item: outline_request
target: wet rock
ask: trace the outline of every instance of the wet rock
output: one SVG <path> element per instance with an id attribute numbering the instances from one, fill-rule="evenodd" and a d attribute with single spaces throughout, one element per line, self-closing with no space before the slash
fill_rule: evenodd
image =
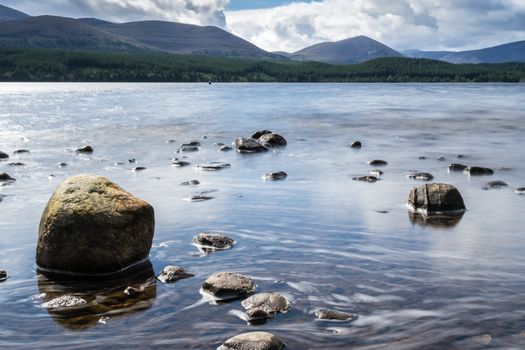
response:
<path id="1" fill-rule="evenodd" d="M 439 161 L 446 161 L 447 159 L 448 158 L 442 156 L 437 159 Z"/>
<path id="2" fill-rule="evenodd" d="M 25 166 L 26 164 L 19 162 L 13 162 L 6 165 L 9 165 L 7 166 L 14 167 Z"/>
<path id="3" fill-rule="evenodd" d="M 351 180 L 358 181 L 372 183 L 377 182 L 379 179 L 377 177 L 369 175 L 370 176 L 363 176 L 351 178 L 353 179 Z"/>
<path id="4" fill-rule="evenodd" d="M 65 314 L 70 313 L 77 312 L 87 304 L 87 302 L 85 299 L 72 295 L 62 295 L 62 296 L 55 298 L 43 303 L 42 307 L 46 309 L 51 309 L 54 313 Z"/>
<path id="5" fill-rule="evenodd" d="M 461 164 L 460 164 L 453 163 L 448 166 L 449 171 L 461 171 L 461 172 L 465 170 L 468 166 Z"/>
<path id="6" fill-rule="evenodd" d="M 0 270 L 0 282 L 1 282 L 5 281 L 8 277 L 8 275 L 6 271 L 4 270 Z"/>
<path id="7" fill-rule="evenodd" d="M 181 183 L 182 186 L 195 186 L 200 184 L 201 183 L 197 180 L 189 180 L 191 181 L 186 181 Z"/>
<path id="8" fill-rule="evenodd" d="M 291 307 L 289 302 L 287 298 L 282 295 L 278 293 L 260 293 L 253 295 L 243 301 L 241 304 L 246 310 L 262 310 L 269 314 L 284 313 L 288 312 Z"/>
<path id="9" fill-rule="evenodd" d="M 195 194 L 197 195 L 192 195 L 186 199 L 189 201 L 194 202 L 200 202 L 209 200 L 214 199 L 214 197 L 200 194 Z"/>
<path id="10" fill-rule="evenodd" d="M 495 172 L 491 169 L 482 167 L 472 166 L 470 166 L 466 168 L 462 171 L 466 174 L 476 176 L 489 175 L 493 175 L 494 173 Z"/>
<path id="11" fill-rule="evenodd" d="M 319 320 L 325 320 L 346 321 L 353 321 L 357 319 L 358 315 L 354 313 L 343 312 L 339 311 L 331 310 L 321 309 L 316 311 L 316 315 Z"/>
<path id="12" fill-rule="evenodd" d="M 264 180 L 271 181 L 282 180 L 286 178 L 287 177 L 287 173 L 283 171 L 279 171 L 279 172 L 268 173 L 262 176 L 261 178 Z"/>
<path id="13" fill-rule="evenodd" d="M 176 140 L 172 139 L 168 140 L 167 139 L 166 143 L 171 144 L 176 143 Z"/>
<path id="14" fill-rule="evenodd" d="M 243 318 L 244 319 L 248 322 L 253 324 L 254 323 L 264 323 L 264 321 L 268 320 L 273 319 L 273 315 L 270 313 L 262 309 L 254 308 L 246 311 Z"/>
<path id="15" fill-rule="evenodd" d="M 230 146 L 224 145 L 225 146 L 221 146 L 219 149 L 220 151 L 225 152 L 233 150 L 234 149 Z"/>
<path id="16" fill-rule="evenodd" d="M 368 164 L 372 166 L 386 166 L 388 163 L 386 161 L 382 160 L 371 160 L 373 161 L 369 161 Z"/>
<path id="17" fill-rule="evenodd" d="M 256 140 L 252 138 L 242 138 L 242 137 L 236 139 L 235 144 L 236 148 L 239 153 L 255 153 L 264 152 L 268 151 L 268 148 L 264 146 Z"/>
<path id="18" fill-rule="evenodd" d="M 256 132 L 250 137 L 257 140 L 258 139 L 262 136 L 266 134 L 270 134 L 273 132 L 269 130 L 261 130 Z"/>
<path id="19" fill-rule="evenodd" d="M 245 297 L 255 292 L 256 287 L 254 281 L 248 277 L 240 274 L 229 272 L 220 272 L 212 275 L 204 282 L 202 288 L 204 292 L 208 293 L 218 299 L 222 300 L 235 299 Z"/>
<path id="20" fill-rule="evenodd" d="M 203 232 L 193 237 L 193 243 L 194 243 L 204 248 L 219 249 L 223 250 L 232 248 L 235 242 L 234 240 L 228 237 L 223 234 L 215 232 Z"/>
<path id="21" fill-rule="evenodd" d="M 4 160 L 9 158 L 9 155 L 7 153 L 0 151 L 0 160 Z"/>
<path id="22" fill-rule="evenodd" d="M 202 164 L 196 165 L 196 168 L 206 171 L 216 171 L 231 167 L 231 164 L 227 163 L 219 162 L 212 162 L 208 164 Z"/>
<path id="23" fill-rule="evenodd" d="M 146 170 L 148 168 L 144 167 L 136 167 L 132 169 L 131 170 L 135 172 L 142 171 Z"/>
<path id="24" fill-rule="evenodd" d="M 184 147 L 180 147 L 178 151 L 181 152 L 195 152 L 199 151 L 199 148 L 195 146 L 182 146 Z"/>
<path id="25" fill-rule="evenodd" d="M 189 147 L 200 147 L 201 145 L 202 144 L 198 141 L 190 141 L 192 142 L 187 142 L 180 145 L 180 148 Z"/>
<path id="26" fill-rule="evenodd" d="M 411 179 L 425 181 L 429 181 L 433 180 L 434 176 L 432 174 L 423 172 L 415 172 L 408 175 L 406 176 Z"/>
<path id="27" fill-rule="evenodd" d="M 217 142 L 215 143 L 214 144 L 215 147 L 221 147 L 226 145 L 222 142 Z"/>
<path id="28" fill-rule="evenodd" d="M 172 166 L 177 167 L 183 167 L 191 165 L 191 163 L 189 162 L 180 160 L 175 158 L 175 159 L 172 160 Z"/>
<path id="29" fill-rule="evenodd" d="M 11 177 L 11 176 L 6 173 L 2 172 L 0 172 L 0 182 L 12 182 L 17 180 Z"/>
<path id="30" fill-rule="evenodd" d="M 522 188 L 517 188 L 515 191 L 516 193 L 521 195 L 525 195 L 525 187 L 520 187 Z"/>
<path id="31" fill-rule="evenodd" d="M 285 348 L 284 343 L 278 338 L 271 333 L 261 332 L 251 332 L 238 335 L 229 339 L 222 344 L 217 350 L 281 350 Z"/>
<path id="32" fill-rule="evenodd" d="M 354 141 L 350 144 L 350 148 L 359 149 L 363 146 L 362 145 L 361 141 Z"/>
<path id="33" fill-rule="evenodd" d="M 136 163 L 136 159 L 134 158 L 130 158 L 132 159 L 128 159 L 128 163 Z"/>
<path id="34" fill-rule="evenodd" d="M 25 149 L 19 149 L 21 150 L 17 150 L 13 152 L 15 155 L 24 154 L 30 153 L 30 151 Z"/>
<path id="35" fill-rule="evenodd" d="M 66 167 L 67 165 L 68 164 L 64 162 L 61 162 L 57 164 L 59 165 L 57 166 L 62 167 Z"/>
<path id="36" fill-rule="evenodd" d="M 458 190 L 454 186 L 440 183 L 432 183 L 430 184 L 426 184 L 422 186 L 412 188 L 409 197 L 408 204 L 415 210 L 429 213 L 459 211 L 464 211 L 466 208 L 462 197 Z"/>
<path id="37" fill-rule="evenodd" d="M 460 154 L 461 155 L 457 155 L 458 160 L 459 159 L 463 159 L 467 158 L 467 156 Z"/>
<path id="38" fill-rule="evenodd" d="M 258 142 L 267 147 L 280 147 L 288 145 L 286 139 L 282 136 L 278 134 L 272 133 L 267 133 L 258 138 Z"/>
<path id="39" fill-rule="evenodd" d="M 182 267 L 174 266 L 166 266 L 163 270 L 157 277 L 157 279 L 163 283 L 173 283 L 179 280 L 194 277 L 195 275 L 188 272 L 184 269 Z"/>
<path id="40" fill-rule="evenodd" d="M 79 148 L 75 151 L 76 153 L 85 154 L 90 154 L 94 152 L 94 150 L 91 146 L 87 145 L 86 146 Z"/>
<path id="41" fill-rule="evenodd" d="M 487 182 L 483 188 L 485 190 L 494 189 L 498 189 L 509 186 L 508 185 L 508 184 L 504 182 L 499 180 L 497 180 L 493 181 Z"/>
<path id="42" fill-rule="evenodd" d="M 369 171 L 370 176 L 371 175 L 377 177 L 381 176 L 385 173 L 383 171 L 376 169 Z"/>
<path id="43" fill-rule="evenodd" d="M 6 196 L 2 194 L 0 194 L 0 202 L 4 201 L 3 200 Z"/>
<path id="44" fill-rule="evenodd" d="M 124 291 L 124 294 L 128 296 L 136 296 L 136 295 L 140 294 L 141 290 L 132 286 L 128 286 Z"/>
<path id="45" fill-rule="evenodd" d="M 41 218 L 36 253 L 36 261 L 38 266 L 43 269 L 82 274 L 104 274 L 117 272 L 148 258 L 154 232 L 154 210 L 151 205 L 135 197 L 104 177 L 92 175 L 80 175 L 67 178 L 56 190 L 50 200 Z"/>
<path id="46" fill-rule="evenodd" d="M 425 160 L 428 158 L 424 156 L 419 156 L 418 159 L 421 160 Z"/>

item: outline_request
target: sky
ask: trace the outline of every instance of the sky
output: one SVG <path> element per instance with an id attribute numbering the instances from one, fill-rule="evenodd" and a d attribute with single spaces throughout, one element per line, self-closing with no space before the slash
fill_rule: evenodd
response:
<path id="1" fill-rule="evenodd" d="M 285 51 L 292 52 L 320 42 L 341 40 L 358 35 L 366 35 L 397 50 L 419 49 L 428 50 L 464 50 L 482 48 L 525 39 L 525 0 L 309 0 L 288 1 L 284 0 L 0 0 L 3 4 L 33 15 L 50 14 L 74 17 L 94 17 L 119 22 L 149 19 L 167 20 L 202 25 L 215 25 L 231 32 L 269 51 Z"/>

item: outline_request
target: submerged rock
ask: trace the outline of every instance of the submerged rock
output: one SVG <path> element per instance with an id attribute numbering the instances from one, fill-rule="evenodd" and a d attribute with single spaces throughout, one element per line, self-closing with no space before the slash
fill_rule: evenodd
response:
<path id="1" fill-rule="evenodd" d="M 454 186 L 440 183 L 432 183 L 430 184 L 426 184 L 422 186 L 412 188 L 409 196 L 408 203 L 414 210 L 430 213 L 456 211 L 464 211 L 466 208 L 462 197 L 458 190 Z"/>
<path id="2" fill-rule="evenodd" d="M 177 167 L 183 167 L 191 165 L 191 163 L 186 161 L 184 161 L 180 160 L 176 158 L 172 160 L 172 166 Z"/>
<path id="3" fill-rule="evenodd" d="M 245 297 L 255 292 L 256 288 L 255 282 L 250 278 L 240 274 L 229 272 L 220 272 L 212 275 L 204 282 L 202 287 L 203 291 L 221 300 L 235 299 Z"/>
<path id="4" fill-rule="evenodd" d="M 261 130 L 256 132 L 250 137 L 257 140 L 258 139 L 262 136 L 266 134 L 270 134 L 273 132 L 269 130 Z"/>
<path id="5" fill-rule="evenodd" d="M 0 270 L 0 282 L 1 282 L 5 281 L 8 277 L 8 275 L 6 271 L 4 270 Z"/>
<path id="6" fill-rule="evenodd" d="M 386 161 L 382 160 L 371 160 L 373 161 L 369 161 L 368 164 L 372 166 L 386 166 L 388 163 Z"/>
<path id="7" fill-rule="evenodd" d="M 419 156 L 418 159 L 421 160 L 425 160 L 428 158 L 424 156 Z"/>
<path id="8" fill-rule="evenodd" d="M 495 172 L 491 169 L 482 167 L 472 166 L 474 167 L 470 166 L 463 170 L 464 173 L 470 175 L 475 175 L 479 176 L 484 175 L 493 175 L 494 173 Z"/>
<path id="9" fill-rule="evenodd" d="M 203 164 L 199 164 L 195 166 L 197 168 L 206 171 L 216 171 L 231 167 L 231 164 L 222 162 L 211 162 L 213 163 Z"/>
<path id="10" fill-rule="evenodd" d="M 219 249 L 224 250 L 232 248 L 235 242 L 234 240 L 230 238 L 223 234 L 215 232 L 203 232 L 193 237 L 193 243 L 194 243 L 204 248 L 215 249 Z"/>
<path id="11" fill-rule="evenodd" d="M 219 149 L 220 151 L 225 152 L 233 150 L 234 149 L 230 146 L 224 145 L 225 146 L 221 146 Z"/>
<path id="12" fill-rule="evenodd" d="M 352 148 L 356 149 L 360 149 L 362 146 L 362 145 L 361 141 L 356 140 L 358 141 L 353 141 L 350 145 L 349 147 Z"/>
<path id="13" fill-rule="evenodd" d="M 91 146 L 87 145 L 86 146 L 79 148 L 74 152 L 78 153 L 85 154 L 90 154 L 94 152 L 94 150 Z"/>
<path id="14" fill-rule="evenodd" d="M 199 151 L 199 148 L 195 146 L 183 146 L 179 148 L 178 152 L 195 152 Z"/>
<path id="15" fill-rule="evenodd" d="M 189 141 L 191 142 L 187 142 L 180 145 L 180 148 L 187 147 L 200 147 L 201 145 L 202 144 L 198 141 Z"/>
<path id="16" fill-rule="evenodd" d="M 433 180 L 434 176 L 432 174 L 423 172 L 415 172 L 408 175 L 406 176 L 411 179 L 425 181 L 429 181 Z"/>
<path id="17" fill-rule="evenodd" d="M 6 173 L 2 172 L 0 172 L 0 182 L 10 182 L 15 181 L 17 180 L 11 177 L 11 176 Z"/>
<path id="18" fill-rule="evenodd" d="M 157 279 L 163 283 L 172 283 L 182 279 L 191 278 L 189 277 L 194 277 L 195 275 L 186 271 L 186 270 L 181 267 L 175 266 L 166 266 L 163 270 L 157 277 Z"/>
<path id="19" fill-rule="evenodd" d="M 238 335 L 229 339 L 222 344 L 217 350 L 282 350 L 285 346 L 283 342 L 278 338 L 271 333 L 263 332 L 251 332 Z"/>
<path id="20" fill-rule="evenodd" d="M 372 183 L 377 182 L 379 179 L 377 177 L 369 175 L 370 176 L 363 176 L 351 178 L 353 179 L 351 180 L 358 181 Z"/>
<path id="21" fill-rule="evenodd" d="M 214 199 L 214 197 L 201 194 L 195 194 L 197 195 L 192 195 L 189 197 L 185 199 L 192 202 L 200 202 L 209 200 Z"/>
<path id="22" fill-rule="evenodd" d="M 493 181 L 487 182 L 483 188 L 485 190 L 494 189 L 498 189 L 509 186 L 508 185 L 508 184 L 504 182 L 499 180 L 497 180 Z"/>
<path id="23" fill-rule="evenodd" d="M 320 309 L 316 311 L 316 315 L 319 320 L 325 320 L 346 321 L 353 321 L 357 319 L 358 315 L 354 313 L 344 312 L 332 310 Z"/>
<path id="24" fill-rule="evenodd" d="M 282 180 L 286 178 L 287 177 L 287 173 L 283 171 L 278 171 L 280 172 L 267 173 L 261 177 L 264 180 L 271 181 Z"/>
<path id="25" fill-rule="evenodd" d="M 70 177 L 60 184 L 49 201 L 41 219 L 36 254 L 36 262 L 40 268 L 62 272 L 71 272 L 81 274 L 105 274 L 117 272 L 148 258 L 154 232 L 154 210 L 151 205 L 135 197 L 104 177 L 92 175 L 79 175 Z"/>
<path id="26" fill-rule="evenodd" d="M 7 153 L 0 151 L 0 160 L 4 160 L 9 158 L 9 155 Z"/>
<path id="27" fill-rule="evenodd" d="M 135 172 L 142 171 L 146 170 L 148 168 L 144 167 L 137 167 L 130 169 Z"/>
<path id="28" fill-rule="evenodd" d="M 189 180 L 191 181 L 186 181 L 181 183 L 182 186 L 195 186 L 200 184 L 201 183 L 197 180 Z"/>
<path id="29" fill-rule="evenodd" d="M 27 164 L 20 162 L 13 162 L 6 165 L 9 165 L 7 166 L 14 167 L 24 166 Z"/>
<path id="30" fill-rule="evenodd" d="M 241 138 L 243 137 L 236 139 L 235 144 L 236 148 L 239 153 L 255 153 L 264 152 L 268 151 L 268 148 L 264 146 L 256 140 L 252 138 Z"/>
<path id="31" fill-rule="evenodd" d="M 437 159 L 439 161 L 446 161 L 447 159 L 448 158 L 442 156 Z"/>
<path id="32" fill-rule="evenodd" d="M 247 311 L 254 310 L 262 310 L 269 314 L 284 313 L 288 312 L 291 307 L 289 302 L 287 298 L 282 295 L 278 293 L 259 293 L 254 295 L 253 295 L 243 301 L 241 304 Z"/>
<path id="33" fill-rule="evenodd" d="M 272 133 L 266 133 L 258 138 L 258 142 L 267 147 L 278 147 L 285 146 L 288 144 L 287 143 L 286 139 L 282 136 L 278 134 Z"/>
<path id="34" fill-rule="evenodd" d="M 59 165 L 57 166 L 62 167 L 66 167 L 67 165 L 68 164 L 64 162 L 61 162 L 57 164 Z"/>
<path id="35" fill-rule="evenodd" d="M 24 154 L 30 153 L 30 151 L 25 149 L 19 149 L 21 150 L 17 150 L 13 152 L 15 155 Z"/>
<path id="36" fill-rule="evenodd" d="M 449 165 L 448 168 L 449 171 L 454 171 L 461 172 L 465 170 L 468 166 L 466 165 L 453 163 Z"/>
<path id="37" fill-rule="evenodd" d="M 371 175 L 377 177 L 381 176 L 385 173 L 383 171 L 376 169 L 369 171 L 370 176 Z"/>
<path id="38" fill-rule="evenodd" d="M 46 309 L 51 309 L 54 313 L 63 314 L 78 312 L 80 308 L 84 308 L 87 303 L 86 299 L 72 295 L 64 295 L 55 298 L 43 303 L 42 307 Z"/>

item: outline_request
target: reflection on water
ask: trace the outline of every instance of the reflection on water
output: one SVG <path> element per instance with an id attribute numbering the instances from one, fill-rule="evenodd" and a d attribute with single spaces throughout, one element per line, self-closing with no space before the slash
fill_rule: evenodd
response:
<path id="1" fill-rule="evenodd" d="M 412 224 L 417 224 L 423 226 L 431 225 L 437 228 L 442 228 L 453 227 L 457 225 L 461 220 L 464 214 L 464 212 L 453 214 L 442 215 L 438 214 L 433 214 L 429 215 L 425 213 L 416 212 L 409 209 L 408 214 L 409 218 Z"/>
<path id="2" fill-rule="evenodd" d="M 513 191 L 525 185 L 525 85 L 497 84 L 213 84 L 1 84 L 0 89 L 0 151 L 9 153 L 11 159 L 0 163 L 0 168 L 18 181 L 0 188 L 0 268 L 10 275 L 0 286 L 0 349 L 68 348 L 131 348 L 215 349 L 229 337 L 251 331 L 270 331 L 284 340 L 290 349 L 446 349 L 525 349 L 525 244 L 523 238 L 525 199 Z M 107 177 L 155 208 L 156 230 L 150 257 L 151 266 L 138 275 L 124 274 L 121 279 L 85 282 L 65 281 L 36 273 L 34 255 L 40 216 L 51 194 L 67 176 L 90 172 Z M 205 279 L 219 271 L 237 272 L 255 279 L 258 292 L 278 292 L 293 300 L 291 311 L 261 325 L 250 325 L 237 316 L 243 311 L 240 300 L 211 304 L 198 293 Z M 405 176 L 412 170 L 431 173 L 435 182 L 449 183 L 459 190 L 469 210 L 461 218 L 407 216 L 407 199 L 415 181 Z M 219 151 L 217 144 L 230 145 L 235 138 L 266 128 L 285 136 L 289 145 L 273 152 L 247 155 Z M 221 232 L 237 242 L 232 249 L 202 255 L 193 244 L 193 236 L 206 231 Z M 66 294 L 87 300 L 73 314 L 41 307 L 45 303 Z M 154 278 L 167 265 L 180 266 L 196 276 L 169 284 L 155 283 Z M 314 316 L 318 308 L 358 313 L 358 319 L 349 323 L 322 322 Z M 468 176 L 460 172 L 448 172 L 448 164 L 460 161 L 466 165 L 490 167 L 496 171 L 493 178 Z M 380 182 L 365 183 L 351 180 L 374 169 L 365 163 L 374 159 L 386 160 Z M 196 152 L 176 154 L 180 144 L 195 140 L 202 144 Z M 269 182 L 260 177 L 276 170 L 289 174 L 285 181 Z M 228 163 L 232 166 L 218 171 L 201 171 L 196 164 Z M 510 185 L 497 191 L 481 190 L 487 181 L 501 180 Z M 73 150 L 89 144 L 95 149 L 92 155 L 77 155 Z M 185 201 L 195 195 L 215 197 L 205 201 Z M 142 292 L 128 296 L 123 291 L 130 285 Z M 172 167 L 175 156 L 191 166 Z M 361 150 L 347 147 L 354 139 L 362 142 Z M 10 167 L 11 162 L 23 162 L 26 166 Z M 32 153 L 14 154 L 18 149 L 27 149 Z M 193 186 L 180 186 L 194 179 Z"/>
<path id="3" fill-rule="evenodd" d="M 67 329 L 76 330 L 86 329 L 105 322 L 110 318 L 120 317 L 149 308 L 154 304 L 156 297 L 156 280 L 151 262 L 146 263 L 120 274 L 98 279 L 94 278 L 79 280 L 69 276 L 49 275 L 38 271 L 37 276 L 38 289 L 40 293 L 39 297 L 42 301 L 42 305 L 57 323 Z M 51 301 L 61 297 L 74 297 L 84 301 L 79 305 L 75 306 L 45 307 Z M 132 292 L 125 293 L 128 287 L 132 287 Z"/>

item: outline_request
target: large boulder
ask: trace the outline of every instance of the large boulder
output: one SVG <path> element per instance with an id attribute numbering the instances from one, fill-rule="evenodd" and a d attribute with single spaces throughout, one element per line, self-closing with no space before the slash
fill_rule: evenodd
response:
<path id="1" fill-rule="evenodd" d="M 135 197 L 104 177 L 89 175 L 78 175 L 66 179 L 56 190 L 49 201 L 41 219 L 36 254 L 36 261 L 40 269 L 66 273 L 89 274 L 107 274 L 120 271 L 148 258 L 154 232 L 154 210 L 151 205 Z"/>
<path id="2" fill-rule="evenodd" d="M 453 185 L 438 183 L 432 183 L 421 186 L 412 188 L 409 196 L 408 203 L 414 210 L 428 213 L 464 211 L 466 208 L 462 197 L 458 190 Z"/>

